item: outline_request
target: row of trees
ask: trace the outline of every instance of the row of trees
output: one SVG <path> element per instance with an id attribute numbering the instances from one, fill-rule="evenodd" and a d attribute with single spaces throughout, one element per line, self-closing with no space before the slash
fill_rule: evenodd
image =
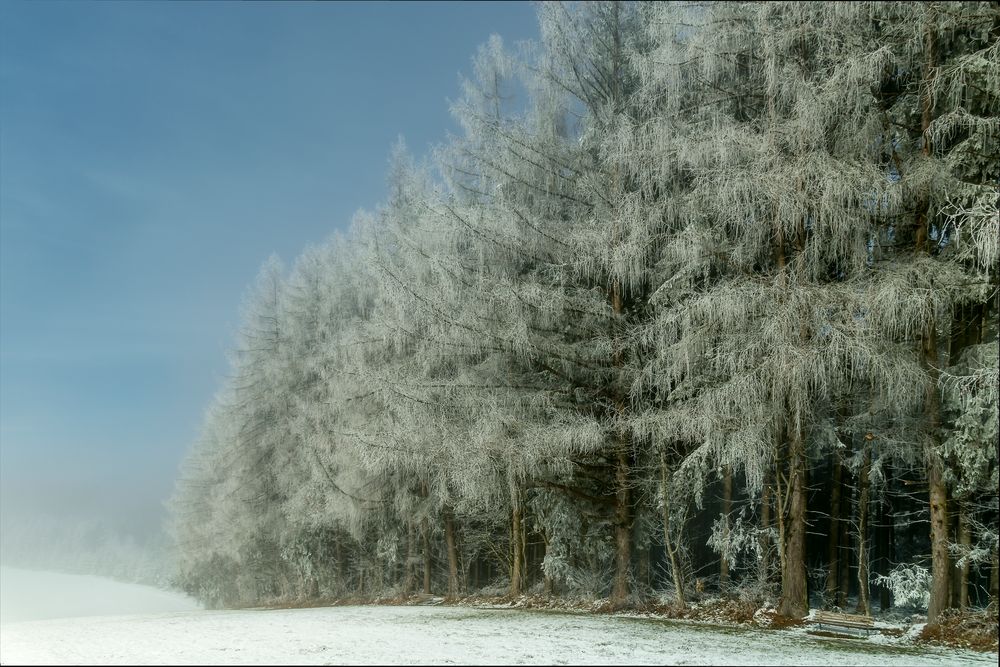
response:
<path id="1" fill-rule="evenodd" d="M 101 575 L 122 581 L 167 587 L 177 575 L 173 568 L 171 542 L 162 531 L 152 535 L 138 536 L 113 525 L 105 520 L 61 518 L 41 512 L 17 515 L 3 515 L 0 534 L 0 561 L 5 566 L 79 574 Z"/>
<path id="2" fill-rule="evenodd" d="M 1000 7 L 995 3 L 601 3 L 539 5 L 541 41 L 509 52 L 497 37 L 481 48 L 453 110 L 463 128 L 425 164 L 414 164 L 401 144 L 392 154 L 387 203 L 356 219 L 349 234 L 305 251 L 287 275 L 274 259 L 265 265 L 247 304 L 231 377 L 209 410 L 201 438 L 188 456 L 172 504 L 184 588 L 213 604 L 234 605 L 279 598 L 494 590 L 607 595 L 619 606 L 667 589 L 680 605 L 705 582 L 777 596 L 790 617 L 808 613 L 810 589 L 843 607 L 852 591 L 866 614 L 873 582 L 883 583 L 881 604 L 924 602 L 932 622 L 946 607 L 982 603 L 997 587 L 997 433 L 998 181 L 1000 173 Z"/>

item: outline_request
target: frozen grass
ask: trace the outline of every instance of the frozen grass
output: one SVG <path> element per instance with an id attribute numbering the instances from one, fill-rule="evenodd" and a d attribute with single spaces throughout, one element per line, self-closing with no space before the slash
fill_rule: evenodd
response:
<path id="1" fill-rule="evenodd" d="M 810 636 L 801 628 L 780 631 L 714 626 L 646 618 L 528 610 L 432 606 L 349 606 L 301 609 L 135 613 L 119 608 L 116 616 L 92 616 L 13 622 L 5 616 L 0 627 L 0 664 L 608 664 L 881 665 L 996 665 L 996 654 L 899 645 L 878 634 L 869 639 L 835 639 Z M 129 599 L 112 593 L 123 589 L 146 588 L 89 577 L 32 573 L 35 588 L 62 586 L 64 595 L 94 594 L 107 602 Z M 162 591 L 147 589 L 147 604 L 163 603 Z"/>

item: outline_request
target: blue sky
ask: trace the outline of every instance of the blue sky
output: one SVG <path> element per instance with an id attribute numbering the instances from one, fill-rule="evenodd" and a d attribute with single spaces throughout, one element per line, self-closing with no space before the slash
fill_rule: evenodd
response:
<path id="1" fill-rule="evenodd" d="M 347 226 L 358 208 L 373 208 L 383 197 L 388 152 L 399 134 L 418 156 L 456 130 L 446 99 L 459 96 L 458 73 L 469 73 L 476 48 L 495 32 L 509 44 L 538 36 L 532 5 L 524 3 L 185 3 L 9 2 L 0 2 L 0 502 L 7 515 L 29 508 L 80 515 L 107 513 L 129 528 L 157 519 L 186 449 L 197 434 L 204 409 L 226 373 L 226 352 L 235 337 L 240 301 L 262 262 L 274 251 L 289 265 L 304 246 Z"/>

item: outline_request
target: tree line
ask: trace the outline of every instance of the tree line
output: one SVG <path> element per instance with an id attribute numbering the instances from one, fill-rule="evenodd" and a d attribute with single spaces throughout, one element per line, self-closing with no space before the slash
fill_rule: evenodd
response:
<path id="1" fill-rule="evenodd" d="M 339 596 L 489 593 L 607 596 L 619 608 L 665 592 L 680 606 L 704 588 L 777 600 L 779 613 L 801 618 L 815 602 L 871 612 L 872 604 L 926 605 L 931 623 L 947 608 L 983 604 L 997 596 L 998 188 L 1000 181 L 1000 4 L 993 2 L 855 3 L 540 3 L 540 40 L 509 49 L 496 36 L 481 46 L 452 110 L 462 129 L 419 163 L 399 143 L 390 160 L 387 202 L 355 218 L 349 232 L 303 252 L 290 271 L 269 259 L 248 297 L 228 376 L 182 469 L 171 505 L 182 587 L 210 604 L 224 606 Z"/>

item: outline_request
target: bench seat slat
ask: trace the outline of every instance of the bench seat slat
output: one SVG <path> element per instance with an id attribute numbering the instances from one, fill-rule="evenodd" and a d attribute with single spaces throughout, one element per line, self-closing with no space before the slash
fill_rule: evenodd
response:
<path id="1" fill-rule="evenodd" d="M 874 625 L 873 619 L 866 616 L 823 611 L 817 611 L 813 620 L 820 625 L 827 625 L 859 629 L 868 630 L 873 629 Z"/>

